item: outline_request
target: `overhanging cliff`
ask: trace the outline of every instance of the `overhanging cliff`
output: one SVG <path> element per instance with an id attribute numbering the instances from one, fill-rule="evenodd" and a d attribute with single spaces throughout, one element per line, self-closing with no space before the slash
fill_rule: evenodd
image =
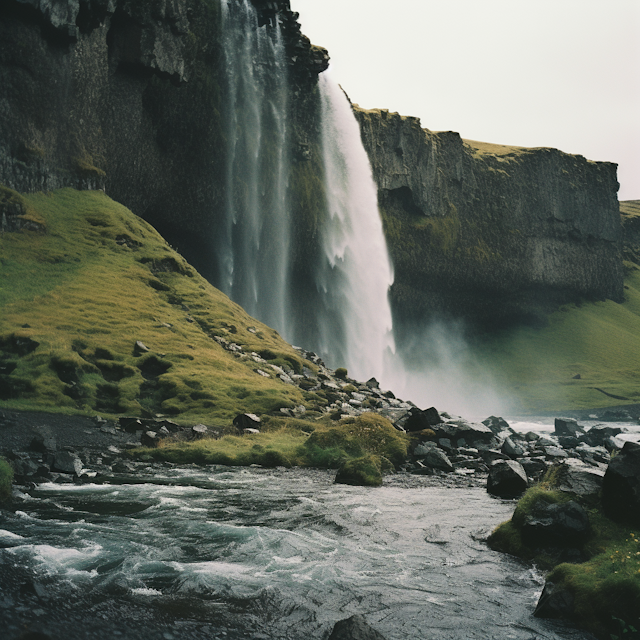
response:
<path id="1" fill-rule="evenodd" d="M 454 132 L 432 132 L 421 127 L 419 120 L 383 110 L 364 110 L 355 106 L 354 111 L 360 123 L 363 142 L 368 153 L 379 192 L 380 207 L 395 271 L 395 281 L 391 293 L 395 316 L 400 321 L 420 322 L 433 316 L 461 317 L 484 326 L 537 318 L 561 303 L 583 299 L 623 299 L 623 280 L 620 219 L 617 198 L 616 166 L 545 148 L 531 149 L 487 144 L 464 140 Z"/>

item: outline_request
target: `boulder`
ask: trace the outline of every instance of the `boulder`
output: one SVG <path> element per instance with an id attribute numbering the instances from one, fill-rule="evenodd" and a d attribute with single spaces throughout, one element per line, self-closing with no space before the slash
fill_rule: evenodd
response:
<path id="1" fill-rule="evenodd" d="M 585 431 L 578 423 L 575 419 L 567 418 L 555 418 L 555 436 L 572 436 L 577 437 L 585 435 Z"/>
<path id="2" fill-rule="evenodd" d="M 435 425 L 441 424 L 443 421 L 435 408 L 432 407 L 423 411 L 414 407 L 408 412 L 409 414 L 403 425 L 404 429 L 409 432 L 421 431 L 425 429 L 428 429 Z"/>
<path id="3" fill-rule="evenodd" d="M 249 413 L 244 413 L 236 416 L 233 421 L 233 425 L 239 430 L 242 431 L 245 429 L 250 428 L 259 429 L 261 424 L 261 419 L 257 415 Z"/>
<path id="4" fill-rule="evenodd" d="M 145 447 L 154 448 L 158 446 L 159 439 L 160 439 L 157 433 L 149 430 L 150 431 L 143 432 L 140 437 L 140 441 L 141 445 Z"/>
<path id="5" fill-rule="evenodd" d="M 194 439 L 198 439 L 206 437 L 208 434 L 208 427 L 203 424 L 198 424 L 191 427 L 191 432 Z"/>
<path id="6" fill-rule="evenodd" d="M 524 436 L 526 441 L 530 442 L 534 442 L 540 439 L 540 435 L 532 431 L 528 431 Z"/>
<path id="7" fill-rule="evenodd" d="M 608 516 L 615 520 L 628 523 L 634 526 L 640 526 L 640 444 L 628 441 L 617 455 L 611 461 L 604 476 L 602 492 L 602 501 L 605 512 Z"/>
<path id="8" fill-rule="evenodd" d="M 529 515 L 527 515 L 521 531 L 523 542 L 533 548 L 549 546 L 558 547 L 580 547 L 585 543 L 591 532 L 588 514 L 582 506 L 572 500 L 566 503 L 558 504 L 552 504 L 541 501 L 536 504 Z"/>
<path id="9" fill-rule="evenodd" d="M 633 422 L 633 418 L 630 413 L 626 410 L 608 410 L 599 416 L 600 420 L 612 422 Z"/>
<path id="10" fill-rule="evenodd" d="M 494 434 L 498 434 L 506 430 L 510 429 L 509 425 L 502 417 L 491 416 L 486 419 L 482 421 L 482 424 L 490 429 Z"/>
<path id="11" fill-rule="evenodd" d="M 581 440 L 592 446 L 604 446 L 608 438 L 616 436 L 623 432 L 623 429 L 619 427 L 615 427 L 607 425 L 596 425 L 588 430 L 585 436 L 581 436 Z"/>
<path id="12" fill-rule="evenodd" d="M 384 636 L 374 629 L 368 624 L 363 616 L 359 615 L 355 615 L 347 619 L 343 620 L 336 623 L 328 640 L 385 640 Z"/>
<path id="13" fill-rule="evenodd" d="M 63 473 L 80 475 L 83 466 L 81 460 L 74 454 L 67 451 L 60 451 L 55 453 L 53 460 L 52 470 Z"/>
<path id="14" fill-rule="evenodd" d="M 598 469 L 594 468 L 574 459 L 566 459 L 555 468 L 554 479 L 554 488 L 561 491 L 572 493 L 578 496 L 584 497 L 591 496 L 596 497 L 602 487 L 604 472 Z"/>
<path id="15" fill-rule="evenodd" d="M 510 458 L 507 455 L 499 451 L 492 449 L 489 449 L 480 451 L 480 456 L 485 463 L 489 465 L 498 460 L 506 460 Z"/>
<path id="16" fill-rule="evenodd" d="M 30 449 L 37 452 L 44 453 L 51 452 L 55 452 L 57 447 L 55 438 L 51 435 L 35 434 L 30 443 Z"/>
<path id="17" fill-rule="evenodd" d="M 507 437 L 503 443 L 501 448 L 501 452 L 510 458 L 514 459 L 523 457 L 525 453 L 525 449 L 519 445 L 514 442 L 510 437 Z"/>
<path id="18" fill-rule="evenodd" d="M 549 466 L 543 458 L 537 457 L 532 457 L 530 458 L 524 458 L 519 461 L 522 466 L 523 467 L 528 478 L 538 481 L 544 474 L 548 470 Z"/>
<path id="19" fill-rule="evenodd" d="M 487 482 L 487 491 L 493 495 L 506 498 L 514 498 L 522 494 L 528 487 L 528 480 L 522 465 L 513 460 L 498 460 L 491 465 L 489 469 L 489 474 Z"/>
<path id="20" fill-rule="evenodd" d="M 552 459 L 569 458 L 568 454 L 562 448 L 555 446 L 547 446 L 543 447 L 546 457 Z"/>
<path id="21" fill-rule="evenodd" d="M 443 451 L 436 447 L 429 450 L 422 460 L 425 465 L 432 468 L 447 472 L 452 472 L 454 468 L 448 457 Z"/>
<path id="22" fill-rule="evenodd" d="M 419 444 L 414 448 L 413 453 L 414 456 L 419 457 L 425 456 L 433 449 L 438 448 L 435 442 L 430 441 L 426 441 Z"/>
<path id="23" fill-rule="evenodd" d="M 574 596 L 570 591 L 557 587 L 553 582 L 547 582 L 544 588 L 534 612 L 534 616 L 542 618 L 558 618 L 565 619 L 570 617 L 574 610 Z"/>
<path id="24" fill-rule="evenodd" d="M 458 447 L 470 445 L 475 446 L 482 444 L 490 445 L 494 443 L 495 439 L 493 431 L 484 425 L 479 423 L 472 423 L 461 420 L 446 425 L 450 434 L 441 436 L 440 431 L 437 432 L 440 437 L 450 437 L 452 441 L 457 443 Z M 451 431 L 453 428 L 453 434 Z"/>
<path id="25" fill-rule="evenodd" d="M 558 441 L 560 446 L 565 449 L 571 449 L 575 448 L 580 444 L 580 440 L 574 436 L 559 436 Z"/>

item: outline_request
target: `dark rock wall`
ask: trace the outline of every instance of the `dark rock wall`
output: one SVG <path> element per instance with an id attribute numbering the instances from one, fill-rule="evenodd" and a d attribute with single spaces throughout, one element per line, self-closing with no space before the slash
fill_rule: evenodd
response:
<path id="1" fill-rule="evenodd" d="M 206 273 L 210 239 L 223 208 L 226 142 L 221 121 L 225 87 L 220 35 L 221 21 L 219 0 L 2 0 L 0 7 L 0 183 L 21 192 L 48 190 L 66 186 L 84 189 L 105 189 L 106 193 L 155 225 L 181 252 Z M 313 134 L 317 129 L 315 88 L 318 74 L 328 66 L 328 52 L 312 45 L 300 32 L 297 14 L 291 11 L 288 0 L 252 0 L 266 29 L 278 18 L 283 26 L 291 79 L 292 143 L 296 160 L 303 165 L 313 163 Z M 292 178 L 292 190 L 297 189 L 296 176 Z M 306 179 L 309 171 L 297 170 Z M 304 184 L 306 190 L 318 188 Z"/>
<path id="2" fill-rule="evenodd" d="M 379 191 L 380 205 L 395 271 L 392 299 L 396 319 L 417 322 L 435 315 L 460 316 L 485 326 L 537 318 L 556 305 L 581 298 L 622 300 L 621 232 L 617 199 L 616 164 L 593 162 L 552 149 L 528 149 L 469 142 L 452 132 L 432 132 L 422 128 L 418 119 L 378 110 L 368 111 L 354 107 Z"/>

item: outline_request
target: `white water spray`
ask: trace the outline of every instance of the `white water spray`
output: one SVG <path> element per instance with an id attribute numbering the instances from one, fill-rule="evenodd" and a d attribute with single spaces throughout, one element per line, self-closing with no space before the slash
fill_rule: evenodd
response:
<path id="1" fill-rule="evenodd" d="M 368 157 L 362 144 L 359 127 L 348 100 L 339 86 L 331 81 L 325 72 L 319 79 L 322 102 L 322 145 L 329 218 L 323 229 L 323 246 L 325 258 L 317 273 L 317 283 L 323 297 L 325 318 L 321 325 L 321 353 L 331 364 L 346 366 L 352 376 L 358 379 L 383 376 L 385 354 L 393 351 L 392 322 L 388 293 L 393 277 L 377 203 L 377 192 Z"/>

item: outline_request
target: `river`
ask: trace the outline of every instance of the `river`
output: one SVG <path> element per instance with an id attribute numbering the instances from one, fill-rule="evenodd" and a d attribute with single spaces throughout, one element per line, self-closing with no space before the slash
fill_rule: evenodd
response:
<path id="1" fill-rule="evenodd" d="M 537 619 L 531 616 L 544 581 L 539 572 L 514 558 L 491 551 L 484 542 L 490 530 L 511 516 L 515 503 L 490 497 L 477 481 L 452 474 L 448 479 L 400 474 L 386 478 L 384 486 L 376 489 L 334 485 L 332 471 L 154 465 L 132 477 L 109 484 L 43 484 L 18 497 L 11 511 L 0 511 L 0 629 L 3 623 L 11 640 L 27 627 L 67 640 L 222 638 L 288 639 L 327 638 L 335 622 L 358 612 L 389 640 L 494 638 L 531 640 L 592 637 L 561 623 Z"/>

